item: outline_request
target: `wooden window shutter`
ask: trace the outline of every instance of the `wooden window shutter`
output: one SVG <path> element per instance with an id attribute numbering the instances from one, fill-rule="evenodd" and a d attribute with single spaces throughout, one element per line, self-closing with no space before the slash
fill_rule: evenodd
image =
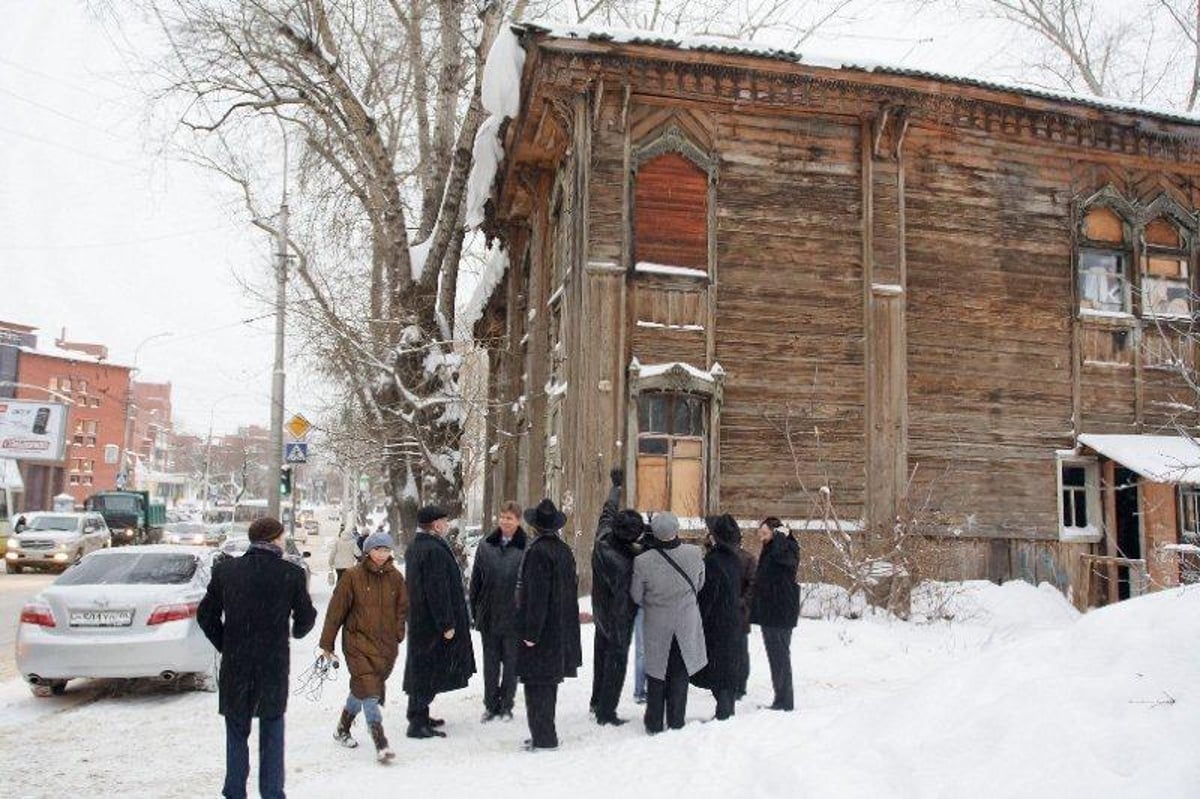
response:
<path id="1" fill-rule="evenodd" d="M 635 261 L 703 269 L 708 270 L 708 242 L 707 219 L 708 180 L 706 172 L 677 153 L 667 153 L 649 160 L 640 167 L 637 174 L 634 203 L 634 225 Z"/>
<path id="2" fill-rule="evenodd" d="M 1109 208 L 1099 207 L 1088 211 L 1084 221 L 1084 236 L 1088 239 L 1093 241 L 1120 244 L 1125 240 L 1124 228 L 1121 218 Z"/>

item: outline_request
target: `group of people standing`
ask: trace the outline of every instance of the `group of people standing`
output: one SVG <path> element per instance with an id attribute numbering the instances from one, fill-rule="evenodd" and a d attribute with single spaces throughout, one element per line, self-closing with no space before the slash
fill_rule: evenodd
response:
<path id="1" fill-rule="evenodd" d="M 432 505 L 418 511 L 418 532 L 406 552 L 404 574 L 394 565 L 394 542 L 387 532 L 374 532 L 360 542 L 341 534 L 330 556 L 337 582 L 325 615 L 319 646 L 325 662 L 338 663 L 334 642 L 338 637 L 351 684 L 333 736 L 343 747 L 357 747 L 352 728 L 361 713 L 381 763 L 395 758 L 382 726 L 387 684 L 403 642 L 407 648 L 402 688 L 407 695 L 407 737 L 420 739 L 445 738 L 444 721 L 430 712 L 437 695 L 465 687 L 476 670 L 470 627 L 472 618 L 483 642 L 484 723 L 512 719 L 517 683 L 522 683 L 530 736 L 523 746 L 532 751 L 557 748 L 556 713 L 558 685 L 577 674 L 583 662 L 576 561 L 560 533 L 567 520 L 549 498 L 530 510 L 508 501 L 500 507 L 497 528 L 481 542 L 466 590 L 460 561 L 447 542 L 448 513 Z M 644 725 L 649 734 L 684 725 L 689 683 L 713 692 L 717 719 L 729 718 L 746 690 L 750 662 L 748 640 L 751 622 L 761 625 L 775 693 L 772 710 L 794 709 L 789 647 L 798 612 L 798 542 L 775 517 L 760 524 L 761 551 L 757 560 L 741 547 L 741 530 L 731 515 L 709 516 L 707 549 L 681 542 L 679 520 L 670 512 L 655 513 L 647 523 L 636 509 L 618 510 L 624 473 L 612 470 L 611 489 L 600 516 L 592 559 L 592 606 L 595 627 L 591 708 L 598 725 L 624 725 L 617 712 L 636 626 L 641 628 L 646 682 Z M 282 559 L 283 527 L 274 519 L 261 519 L 250 526 L 251 551 L 216 567 L 197 620 L 223 658 L 219 681 L 220 707 L 227 729 L 226 797 L 245 796 L 251 717 L 260 720 L 260 794 L 283 796 L 283 715 L 287 701 L 288 633 L 303 638 L 317 619 L 299 568 Z"/>

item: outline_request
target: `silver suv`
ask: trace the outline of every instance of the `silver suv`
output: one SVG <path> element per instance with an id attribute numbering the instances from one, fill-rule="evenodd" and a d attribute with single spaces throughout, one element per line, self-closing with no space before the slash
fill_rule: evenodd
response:
<path id="1" fill-rule="evenodd" d="M 91 552 L 111 546 L 111 534 L 102 516 L 91 512 L 77 513 L 30 512 L 19 516 L 13 521 L 13 535 L 8 538 L 5 559 L 6 570 L 10 573 L 21 573 L 25 568 L 63 571 Z"/>

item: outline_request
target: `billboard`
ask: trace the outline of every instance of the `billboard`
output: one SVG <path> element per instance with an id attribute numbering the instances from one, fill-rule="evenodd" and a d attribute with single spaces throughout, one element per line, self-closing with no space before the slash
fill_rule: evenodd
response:
<path id="1" fill-rule="evenodd" d="M 0 399 L 0 457 L 19 460 L 62 461 L 65 451 L 65 439 L 68 407 L 58 403 Z"/>

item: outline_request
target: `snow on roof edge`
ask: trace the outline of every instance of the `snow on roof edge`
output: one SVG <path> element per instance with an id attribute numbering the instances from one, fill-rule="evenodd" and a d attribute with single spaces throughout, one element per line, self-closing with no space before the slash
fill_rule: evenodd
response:
<path id="1" fill-rule="evenodd" d="M 644 30 L 563 25 L 547 26 L 529 22 L 512 24 L 514 33 L 542 33 L 551 38 L 657 46 L 675 50 L 686 50 L 750 56 L 819 68 L 860 72 L 876 72 L 904 77 L 924 78 L 973 87 L 1014 93 L 1036 98 L 1069 103 L 1101 110 L 1141 114 L 1177 123 L 1200 126 L 1200 113 L 1188 113 L 1165 108 L 1069 92 L 1032 87 L 1013 82 L 892 65 L 861 58 L 848 58 L 817 53 L 804 54 L 759 43 L 716 36 L 676 36 Z"/>

